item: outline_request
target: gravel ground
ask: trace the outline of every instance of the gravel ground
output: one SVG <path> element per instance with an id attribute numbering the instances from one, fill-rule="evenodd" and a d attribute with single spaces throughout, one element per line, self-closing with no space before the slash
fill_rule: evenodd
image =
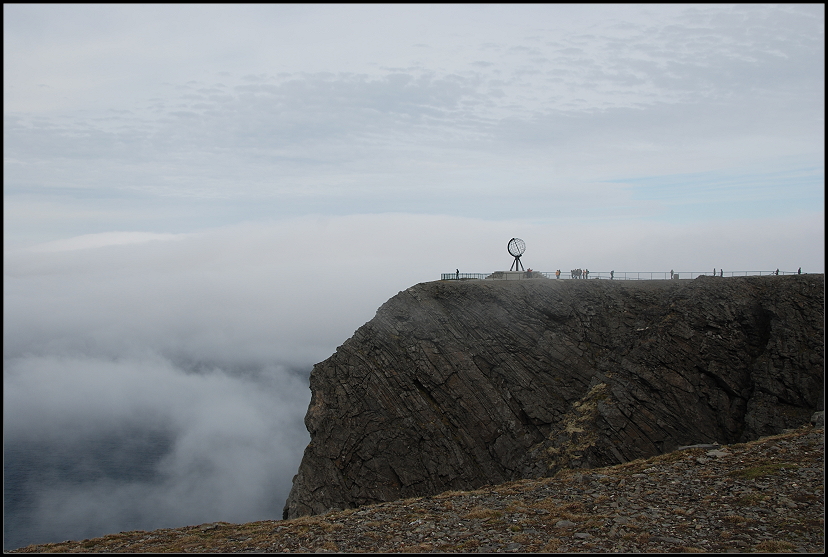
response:
<path id="1" fill-rule="evenodd" d="M 493 552 L 824 552 L 824 428 L 805 427 L 749 443 L 726 446 L 696 446 L 653 458 L 600 469 L 563 471 L 554 478 L 520 481 L 468 491 L 447 492 L 439 495 L 384 503 L 284 521 L 263 521 L 245 524 L 213 523 L 174 529 L 120 533 L 88 540 L 29 546 L 11 552 Z"/>

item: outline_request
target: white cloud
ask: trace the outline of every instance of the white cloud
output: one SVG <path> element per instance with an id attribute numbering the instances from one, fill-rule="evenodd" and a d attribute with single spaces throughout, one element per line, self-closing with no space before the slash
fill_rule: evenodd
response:
<path id="1" fill-rule="evenodd" d="M 7 361 L 4 370 L 4 449 L 12 448 L 5 462 L 18 468 L 7 470 L 8 476 L 28 476 L 31 523 L 21 524 L 16 512 L 13 525 L 22 531 L 5 536 L 14 540 L 41 541 L 95 536 L 127 529 L 147 529 L 220 520 L 239 522 L 278 517 L 307 438 L 300 421 L 309 399 L 305 376 L 273 365 L 246 374 L 217 368 L 192 373 L 156 356 L 111 359 L 92 356 L 24 356 Z M 20 470 L 22 459 L 42 455 L 26 472 Z"/>
<path id="2" fill-rule="evenodd" d="M 109 232 L 105 233 L 89 234 L 71 238 L 44 243 L 31 248 L 31 252 L 65 251 L 69 251 L 110 246 L 142 243 L 157 240 L 167 240 L 179 238 L 171 234 L 161 234 L 142 232 Z"/>

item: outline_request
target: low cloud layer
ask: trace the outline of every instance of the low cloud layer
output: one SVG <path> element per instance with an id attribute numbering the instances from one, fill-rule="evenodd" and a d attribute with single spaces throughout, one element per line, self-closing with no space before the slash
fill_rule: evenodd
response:
<path id="1" fill-rule="evenodd" d="M 77 539 L 132 529 L 148 529 L 221 520 L 236 522 L 277 517 L 306 441 L 301 419 L 309 398 L 305 374 L 276 366 L 243 372 L 218 367 L 192 372 L 159 357 L 122 357 L 114 359 L 91 355 L 70 357 L 23 357 L 6 360 L 4 414 L 5 491 L 21 491 L 29 508 L 6 509 L 5 536 L 6 548 L 37 541 Z"/>

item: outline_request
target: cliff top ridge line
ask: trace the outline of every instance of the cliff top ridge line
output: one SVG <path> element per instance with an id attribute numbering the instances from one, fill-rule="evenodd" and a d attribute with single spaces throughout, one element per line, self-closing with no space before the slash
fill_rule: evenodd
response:
<path id="1" fill-rule="evenodd" d="M 709 276 L 723 278 L 747 276 L 779 276 L 808 274 L 802 272 L 801 267 L 796 271 L 786 271 L 778 269 L 767 271 L 726 271 L 714 268 L 712 272 L 706 271 L 593 271 L 586 269 L 574 269 L 564 273 L 560 270 L 552 272 L 533 270 L 531 268 L 524 271 L 496 271 L 492 273 L 460 273 L 460 269 L 456 269 L 455 273 L 441 273 L 441 280 L 503 279 L 509 277 L 514 279 L 521 278 L 541 279 L 546 278 L 565 279 L 593 279 L 626 280 L 693 279 L 703 276 Z"/>

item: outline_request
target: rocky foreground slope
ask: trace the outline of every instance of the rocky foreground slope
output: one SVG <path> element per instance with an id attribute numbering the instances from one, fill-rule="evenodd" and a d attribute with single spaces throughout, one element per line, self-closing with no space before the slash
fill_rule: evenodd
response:
<path id="1" fill-rule="evenodd" d="M 806 427 L 744 444 L 691 448 L 611 467 L 586 470 L 562 470 L 553 478 L 520 480 L 470 491 L 450 491 L 434 496 L 412 498 L 288 520 L 233 524 L 222 522 L 162 530 L 124 532 L 86 540 L 27 546 L 12 553 L 138 552 L 225 553 L 250 552 L 347 552 L 351 553 L 424 552 L 444 553 L 457 552 L 665 552 L 824 552 L 824 427 Z"/>
<path id="2" fill-rule="evenodd" d="M 745 442 L 805 424 L 815 411 L 824 409 L 824 274 L 792 276 L 744 277 L 662 281 L 619 281 L 597 280 L 448 281 L 419 284 L 393 297 L 330 358 L 314 367 L 311 377 L 312 400 L 305 421 L 311 437 L 284 511 L 285 519 L 453 490 L 467 490 L 517 479 L 550 477 L 560 470 L 597 468 L 670 452 L 685 444 Z"/>

